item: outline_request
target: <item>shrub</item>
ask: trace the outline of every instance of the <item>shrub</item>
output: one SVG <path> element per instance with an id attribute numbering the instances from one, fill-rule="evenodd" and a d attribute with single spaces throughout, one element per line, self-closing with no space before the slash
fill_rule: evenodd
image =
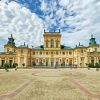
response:
<path id="1" fill-rule="evenodd" d="M 17 63 L 13 63 L 13 68 L 15 68 L 19 65 Z"/>
<path id="2" fill-rule="evenodd" d="M 90 63 L 86 65 L 90 68 L 94 68 L 95 67 L 93 63 Z"/>
<path id="3" fill-rule="evenodd" d="M 37 63 L 33 62 L 33 66 L 36 66 L 36 64 Z"/>
<path id="4" fill-rule="evenodd" d="M 5 63 L 4 65 L 4 69 L 6 70 L 6 72 L 10 71 L 8 69 L 10 65 L 9 63 Z"/>
<path id="5" fill-rule="evenodd" d="M 99 63 L 95 63 L 96 72 L 97 71 L 99 71 Z"/>
<path id="6" fill-rule="evenodd" d="M 99 64 L 97 63 L 95 63 L 95 68 L 99 68 Z"/>
<path id="7" fill-rule="evenodd" d="M 16 72 L 17 69 L 18 64 L 17 63 L 13 63 L 13 69 L 14 67 Z"/>
<path id="8" fill-rule="evenodd" d="M 22 64 L 24 68 L 25 64 L 25 63 Z"/>

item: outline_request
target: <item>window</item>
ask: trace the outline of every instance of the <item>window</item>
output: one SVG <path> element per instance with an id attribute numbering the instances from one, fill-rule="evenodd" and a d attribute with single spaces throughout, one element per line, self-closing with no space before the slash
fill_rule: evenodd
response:
<path id="1" fill-rule="evenodd" d="M 21 54 L 23 54 L 23 49 L 21 49 Z"/>
<path id="2" fill-rule="evenodd" d="M 69 55 L 73 54 L 71 53 L 73 52 L 69 52 Z"/>
<path id="3" fill-rule="evenodd" d="M 58 48 L 59 44 L 59 40 L 57 38 L 56 43 L 56 48 Z"/>
<path id="4" fill-rule="evenodd" d="M 58 42 L 56 42 L 56 48 L 58 48 Z"/>
<path id="5" fill-rule="evenodd" d="M 58 55 L 58 52 L 56 52 L 56 55 Z"/>
<path id="6" fill-rule="evenodd" d="M 83 49 L 82 48 L 81 53 L 83 53 Z"/>
<path id="7" fill-rule="evenodd" d="M 40 55 L 42 55 L 42 52 L 40 52 Z"/>
<path id="8" fill-rule="evenodd" d="M 11 51 L 9 50 L 11 49 L 7 48 L 7 52 Z"/>
<path id="9" fill-rule="evenodd" d="M 65 55 L 65 52 L 62 52 L 63 55 Z"/>
<path id="10" fill-rule="evenodd" d="M 97 52 L 97 48 L 95 48 L 95 52 Z"/>
<path id="11" fill-rule="evenodd" d="M 81 61 L 83 61 L 83 58 L 81 58 Z"/>
<path id="12" fill-rule="evenodd" d="M 46 48 L 48 48 L 48 40 L 46 40 Z"/>
<path id="13" fill-rule="evenodd" d="M 35 52 L 33 52 L 33 55 L 35 55 Z"/>
<path id="14" fill-rule="evenodd" d="M 54 48 L 54 41 L 55 40 L 51 39 L 51 48 Z"/>
<path id="15" fill-rule="evenodd" d="M 5 63 L 5 60 L 1 60 L 1 66 L 3 67 Z"/>
<path id="16" fill-rule="evenodd" d="M 53 54 L 53 52 L 50 53 Z"/>
<path id="17" fill-rule="evenodd" d="M 46 52 L 46 55 L 48 55 L 48 52 Z"/>

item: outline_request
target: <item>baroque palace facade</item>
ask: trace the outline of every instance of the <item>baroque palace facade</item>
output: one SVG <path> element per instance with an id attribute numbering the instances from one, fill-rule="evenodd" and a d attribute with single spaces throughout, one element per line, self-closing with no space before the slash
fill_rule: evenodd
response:
<path id="1" fill-rule="evenodd" d="M 59 32 L 45 32 L 44 30 L 43 38 L 44 36 L 44 41 L 43 45 L 37 47 L 29 48 L 24 42 L 24 45 L 20 45 L 19 47 L 16 47 L 13 36 L 11 34 L 11 36 L 8 40 L 7 44 L 4 45 L 4 52 L 1 52 L 0 55 L 0 66 L 2 66 L 6 63 L 10 63 L 12 65 L 13 63 L 17 63 L 18 65 L 18 67 L 23 67 L 23 63 L 25 65 L 24 67 L 42 67 L 62 67 L 60 66 L 67 67 L 72 66 L 83 67 L 87 67 L 87 64 L 91 63 L 96 64 L 94 63 L 99 63 L 100 65 L 100 45 L 97 44 L 95 39 L 92 34 L 91 37 L 89 40 L 89 46 L 86 47 L 86 46 L 80 44 L 75 47 L 76 48 L 71 48 L 64 45 L 61 45 L 61 34 L 59 29 Z"/>

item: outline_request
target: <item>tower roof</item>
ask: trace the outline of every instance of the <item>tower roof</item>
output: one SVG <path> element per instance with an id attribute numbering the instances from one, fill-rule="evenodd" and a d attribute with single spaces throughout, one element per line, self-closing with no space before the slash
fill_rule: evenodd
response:
<path id="1" fill-rule="evenodd" d="M 8 38 L 8 41 L 6 45 L 15 46 L 15 44 L 14 39 L 12 33 L 10 38 Z"/>
<path id="2" fill-rule="evenodd" d="M 89 40 L 89 46 L 96 45 L 97 45 L 95 38 L 94 39 L 93 34 L 91 34 L 91 38 Z"/>

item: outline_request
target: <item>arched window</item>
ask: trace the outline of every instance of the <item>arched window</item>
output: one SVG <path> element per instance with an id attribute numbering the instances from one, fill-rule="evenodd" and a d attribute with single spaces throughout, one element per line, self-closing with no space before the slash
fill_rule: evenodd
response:
<path id="1" fill-rule="evenodd" d="M 9 50 L 11 49 L 7 48 L 7 52 L 11 51 Z"/>
<path id="2" fill-rule="evenodd" d="M 55 40 L 51 39 L 51 48 L 54 48 L 54 41 Z"/>
<path id="3" fill-rule="evenodd" d="M 58 48 L 59 42 L 58 38 L 56 41 L 56 48 Z"/>
<path id="4" fill-rule="evenodd" d="M 58 48 L 58 42 L 56 42 L 56 48 Z"/>
<path id="5" fill-rule="evenodd" d="M 48 48 L 48 40 L 46 40 L 46 48 Z"/>

